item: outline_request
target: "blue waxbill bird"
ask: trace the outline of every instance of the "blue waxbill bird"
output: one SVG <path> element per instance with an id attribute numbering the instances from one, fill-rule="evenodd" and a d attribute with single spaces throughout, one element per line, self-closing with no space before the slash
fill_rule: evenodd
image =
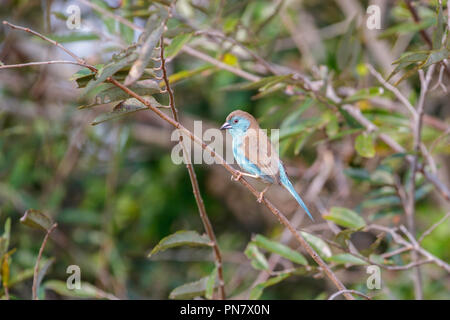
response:
<path id="1" fill-rule="evenodd" d="M 287 175 L 284 167 L 279 157 L 269 139 L 263 130 L 261 130 L 257 121 L 251 114 L 237 109 L 228 115 L 225 123 L 221 126 L 220 130 L 226 130 L 232 135 L 232 142 L 233 154 L 238 164 L 245 172 L 239 172 L 235 180 L 237 180 L 242 176 L 247 176 L 259 179 L 269 184 L 260 194 L 257 201 L 261 203 L 264 194 L 271 185 L 276 183 L 281 185 L 290 192 L 290 193 L 313 221 L 314 220 L 305 204 L 294 188 Z"/>

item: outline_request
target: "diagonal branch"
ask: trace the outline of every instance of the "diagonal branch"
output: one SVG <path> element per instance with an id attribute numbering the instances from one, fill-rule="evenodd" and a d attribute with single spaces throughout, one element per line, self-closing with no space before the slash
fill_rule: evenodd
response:
<path id="1" fill-rule="evenodd" d="M 153 106 L 146 100 L 113 78 L 109 77 L 107 81 L 113 84 L 141 102 L 145 105 L 165 121 L 172 125 L 182 133 L 188 137 L 195 143 L 201 146 L 203 150 L 207 151 L 211 156 L 215 158 L 216 162 L 224 166 L 226 170 L 230 172 L 233 176 L 237 176 L 237 171 L 225 162 L 226 161 L 209 146 L 205 144 L 202 140 L 187 129 L 178 122 L 166 115 L 157 108 Z M 270 201 L 263 197 L 262 202 L 278 219 L 284 226 L 288 228 L 295 238 L 315 261 L 326 275 L 334 284 L 339 290 L 346 290 L 345 287 L 326 263 L 322 259 L 290 222 Z M 242 177 L 238 180 L 257 198 L 259 197 L 260 193 Z M 344 293 L 345 297 L 350 300 L 355 299 L 348 293 Z"/>
<path id="2" fill-rule="evenodd" d="M 198 181 L 192 164 L 188 158 L 188 149 L 183 141 L 183 137 L 181 134 L 179 140 L 182 147 L 185 160 L 186 167 L 188 171 L 192 186 L 194 195 L 203 225 L 213 245 L 213 249 L 219 284 L 219 298 L 222 300 L 226 298 L 224 281 L 223 276 L 223 267 L 221 254 L 213 228 L 208 216 L 206 210 L 200 191 Z M 166 89 L 169 95 L 169 102 L 174 120 L 178 122 L 178 113 L 175 104 L 173 91 L 169 82 L 166 67 L 166 62 L 164 56 L 164 38 L 162 35 L 160 41 L 161 51 L 160 55 L 161 61 L 161 68 Z"/>

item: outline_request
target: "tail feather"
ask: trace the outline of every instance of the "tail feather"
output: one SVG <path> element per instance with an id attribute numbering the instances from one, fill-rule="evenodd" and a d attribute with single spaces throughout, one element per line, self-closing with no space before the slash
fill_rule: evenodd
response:
<path id="1" fill-rule="evenodd" d="M 292 184 L 289 180 L 284 170 L 280 170 L 280 179 L 282 184 L 291 194 L 305 211 L 308 215 L 311 220 L 314 221 L 314 220 L 308 209 L 306 205 L 298 194 L 295 190 Z"/>

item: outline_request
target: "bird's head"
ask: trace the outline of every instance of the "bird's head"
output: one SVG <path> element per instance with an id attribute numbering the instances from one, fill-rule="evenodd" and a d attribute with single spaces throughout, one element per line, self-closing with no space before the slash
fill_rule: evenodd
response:
<path id="1" fill-rule="evenodd" d="M 256 121 L 254 117 L 248 113 L 241 110 L 236 110 L 231 113 L 227 116 L 226 121 L 220 128 L 222 130 L 228 130 L 232 136 L 237 136 L 244 135 L 251 126 L 258 126 Z"/>

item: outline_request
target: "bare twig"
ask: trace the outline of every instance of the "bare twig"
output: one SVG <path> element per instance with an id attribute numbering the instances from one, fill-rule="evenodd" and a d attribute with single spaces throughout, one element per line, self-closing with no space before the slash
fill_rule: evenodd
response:
<path id="1" fill-rule="evenodd" d="M 32 34 L 42 39 L 51 43 L 61 49 L 68 54 L 78 62 L 78 64 L 82 65 L 89 68 L 93 71 L 97 70 L 94 67 L 87 65 L 85 61 L 63 46 L 56 41 L 53 40 L 33 30 L 12 24 L 6 21 L 3 21 L 3 24 L 15 29 L 21 30 Z"/>
<path id="2" fill-rule="evenodd" d="M 55 60 L 51 61 L 33 62 L 32 62 L 20 64 L 6 65 L 0 65 L 0 69 L 19 68 L 31 66 L 43 65 L 56 64 L 70 64 L 77 65 L 85 67 L 87 67 L 87 65 L 82 63 L 72 61 L 64 60 Z"/>
<path id="3" fill-rule="evenodd" d="M 37 283 L 39 268 L 39 266 L 42 254 L 45 247 L 48 239 L 52 231 L 57 227 L 57 223 L 54 223 L 47 232 L 45 236 L 41 245 L 35 265 L 33 277 L 32 294 L 32 299 L 34 300 L 38 300 L 37 294 L 36 289 L 37 291 Z"/>
<path id="4" fill-rule="evenodd" d="M 429 252 L 421 247 L 416 243 L 416 245 L 413 244 L 404 239 L 402 236 L 397 233 L 395 229 L 375 224 L 370 225 L 366 226 L 366 230 L 375 230 L 385 232 L 390 234 L 394 242 L 412 250 L 416 251 L 428 259 L 432 260 L 432 262 L 446 270 L 447 273 L 450 273 L 450 266 L 449 264 L 433 255 Z M 405 234 L 409 233 L 407 229 Z"/>
<path id="5" fill-rule="evenodd" d="M 420 24 L 420 18 L 414 6 L 413 5 L 411 0 L 406 0 L 404 1 L 409 11 L 410 11 L 414 21 L 416 24 Z M 423 39 L 427 44 L 430 49 L 433 47 L 432 42 L 429 36 L 426 32 L 426 31 L 422 29 L 420 32 L 421 36 Z"/>
<path id="6" fill-rule="evenodd" d="M 407 200 L 408 199 L 405 209 L 408 229 L 414 239 L 415 231 L 415 205 L 416 175 L 418 168 L 418 155 L 420 151 L 421 142 L 422 122 L 424 111 L 425 98 L 428 91 L 430 82 L 436 65 L 431 65 L 427 71 L 426 76 L 423 75 L 423 70 L 419 70 L 419 74 L 421 81 L 421 90 L 416 110 L 418 115 L 414 117 L 413 127 L 414 145 L 414 155 L 410 163 L 411 167 L 411 177 L 409 183 Z M 415 278 L 414 279 L 415 293 L 416 299 L 420 300 L 423 299 L 422 276 L 419 266 L 414 269 Z M 412 251 L 411 255 L 413 262 L 418 262 L 418 256 L 416 251 Z"/>
<path id="7" fill-rule="evenodd" d="M 362 297 L 367 300 L 371 300 L 371 298 L 364 294 L 358 291 L 354 290 L 350 290 L 346 289 L 348 290 L 341 290 L 331 295 L 328 300 L 333 300 L 338 296 L 342 294 L 349 293 L 357 295 Z"/>
<path id="8" fill-rule="evenodd" d="M 411 114 L 413 116 L 417 116 L 417 113 L 413 106 L 405 96 L 401 93 L 397 87 L 395 87 L 386 81 L 381 74 L 377 72 L 373 66 L 369 64 L 367 64 L 367 66 L 370 72 L 383 86 L 394 94 L 405 106 Z"/>
<path id="9" fill-rule="evenodd" d="M 219 298 L 222 300 L 226 298 L 224 281 L 223 276 L 223 270 L 222 257 L 212 225 L 207 214 L 205 206 L 200 191 L 198 182 L 192 163 L 187 159 L 188 155 L 188 150 L 183 140 L 183 136 L 180 135 L 179 141 L 183 149 L 183 154 L 185 158 L 185 162 L 191 182 L 195 199 L 198 207 L 201 219 L 207 234 L 212 243 L 219 284 Z M 174 120 L 178 122 L 178 113 L 175 104 L 173 91 L 170 85 L 165 64 L 166 62 L 164 56 L 164 38 L 162 35 L 160 41 L 161 51 L 160 55 L 161 59 L 161 68 L 166 89 L 169 95 L 169 102 Z"/>
<path id="10" fill-rule="evenodd" d="M 441 219 L 430 227 L 430 228 L 423 232 L 423 233 L 417 241 L 419 243 L 421 243 L 425 237 L 432 233 L 438 226 L 439 226 L 447 220 L 448 217 L 449 219 L 450 213 L 450 212 L 447 212 Z"/>

